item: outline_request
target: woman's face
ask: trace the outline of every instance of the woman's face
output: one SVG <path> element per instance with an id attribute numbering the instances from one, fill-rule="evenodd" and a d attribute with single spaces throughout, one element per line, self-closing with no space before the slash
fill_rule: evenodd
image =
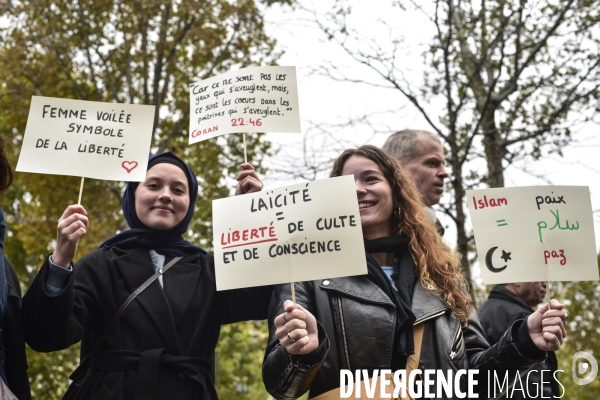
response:
<path id="1" fill-rule="evenodd" d="M 387 180 L 376 163 L 365 157 L 353 155 L 345 162 L 341 175 L 354 175 L 356 189 L 364 239 L 373 239 L 391 235 L 391 221 L 393 210 L 393 197 L 391 188 Z"/>
<path id="2" fill-rule="evenodd" d="M 177 166 L 167 163 L 161 163 L 154 166 L 147 171 L 145 181 L 139 184 L 135 192 L 135 207 L 136 213 L 140 221 L 149 228 L 159 230 L 166 230 L 174 227 L 183 220 L 187 213 L 190 203 L 188 182 L 185 173 Z"/>

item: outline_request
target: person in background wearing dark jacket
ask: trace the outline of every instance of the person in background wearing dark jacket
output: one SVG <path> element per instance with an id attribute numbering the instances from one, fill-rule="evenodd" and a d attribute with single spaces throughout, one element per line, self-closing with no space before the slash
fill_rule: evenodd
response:
<path id="1" fill-rule="evenodd" d="M 308 390 L 310 399 L 322 394 L 340 399 L 340 378 L 342 370 L 367 370 L 370 378 L 376 370 L 402 371 L 408 367 L 408 360 L 418 346 L 414 332 L 423 332 L 418 368 L 422 370 L 440 370 L 457 377 L 463 390 L 467 385 L 466 373 L 458 378 L 457 371 L 478 370 L 478 384 L 471 386 L 480 399 L 489 398 L 487 382 L 488 371 L 514 376 L 545 358 L 546 351 L 559 349 L 566 334 L 562 319 L 566 315 L 561 304 L 553 300 L 553 311 L 543 307 L 523 321 L 517 322 L 504 332 L 500 342 L 491 347 L 486 340 L 460 270 L 459 258 L 444 244 L 424 210 L 420 195 L 411 177 L 399 163 L 381 149 L 369 145 L 347 150 L 335 162 L 331 176 L 353 175 L 366 251 L 367 275 L 295 283 L 297 305 L 292 304 L 290 284 L 275 287 L 269 309 L 270 335 L 263 364 L 263 379 L 267 390 L 277 399 L 296 399 Z M 430 390 L 435 394 L 440 388 L 434 377 Z M 455 397 L 442 394 L 443 399 Z"/>
<path id="2" fill-rule="evenodd" d="M 56 249 L 46 260 L 23 299 L 23 310 L 27 343 L 35 350 L 45 352 L 64 349 L 84 338 L 89 341 L 87 350 L 82 347 L 82 356 L 89 354 L 89 348 L 96 345 L 115 314 L 131 293 L 176 257 L 183 257 L 167 270 L 131 302 L 104 340 L 88 381 L 78 389 L 73 385 L 68 389 L 79 394 L 81 399 L 148 400 L 184 399 L 189 400 L 216 400 L 218 396 L 214 385 L 212 357 L 218 340 L 221 325 L 238 321 L 265 319 L 272 287 L 260 287 L 216 292 L 214 260 L 206 251 L 183 238 L 193 217 L 198 191 L 197 179 L 189 166 L 171 152 L 151 156 L 144 182 L 128 182 L 121 207 L 130 228 L 106 240 L 100 247 L 73 264 L 79 239 L 85 234 L 88 227 L 87 211 L 79 204 L 68 206 L 59 221 Z M 243 194 L 262 190 L 262 185 L 251 164 L 242 164 L 236 194 Z"/>
<path id="3" fill-rule="evenodd" d="M 497 343 L 503 334 L 515 321 L 525 319 L 534 312 L 534 308 L 545 300 L 546 282 L 522 282 L 494 286 L 488 297 L 487 301 L 477 310 L 488 341 L 492 344 Z M 502 399 L 533 399 L 562 397 L 556 380 L 553 375 L 558 368 L 556 356 L 554 351 L 548 351 L 546 359 L 534 365 L 528 374 L 522 378 L 523 388 L 513 388 L 510 397 L 502 397 Z"/>
<path id="4" fill-rule="evenodd" d="M 29 380 L 27 374 L 28 365 L 26 360 L 25 343 L 21 313 L 21 291 L 18 279 L 14 268 L 4 254 L 4 243 L 7 228 L 4 219 L 4 212 L 0 207 L 0 377 L 8 386 L 11 391 L 21 400 L 31 399 Z M 0 194 L 12 184 L 12 171 L 5 154 L 3 140 L 0 136 Z"/>

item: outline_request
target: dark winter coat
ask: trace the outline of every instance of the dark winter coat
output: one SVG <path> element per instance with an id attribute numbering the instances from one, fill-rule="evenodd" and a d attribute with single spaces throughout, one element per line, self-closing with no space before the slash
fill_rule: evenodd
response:
<path id="1" fill-rule="evenodd" d="M 272 288 L 266 287 L 216 292 L 213 256 L 198 253 L 184 257 L 163 275 L 164 290 L 157 279 L 128 306 L 106 339 L 98 363 L 97 370 L 85 392 L 85 399 L 205 399 L 213 399 L 217 398 L 212 377 L 212 366 L 206 367 L 206 361 L 211 359 L 218 339 L 221 325 L 244 320 L 266 318 L 268 302 Z M 75 266 L 67 288 L 56 297 L 49 297 L 45 290 L 45 277 L 50 266 L 47 259 L 23 300 L 26 340 L 33 350 L 47 352 L 66 348 L 81 340 L 84 330 L 89 333 L 90 343 L 94 345 L 117 310 L 127 297 L 155 272 L 149 252 L 143 249 L 125 250 L 114 247 L 110 249 L 99 249 L 83 257 Z"/>
<path id="2" fill-rule="evenodd" d="M 5 371 L 7 376 L 9 389 L 21 400 L 27 400 L 31 399 L 30 388 L 27 372 L 28 365 L 26 360 L 25 341 L 23 330 L 23 324 L 21 316 L 21 291 L 16 273 L 9 260 L 5 256 L 4 260 L 6 276 L 8 287 L 7 305 L 3 325 L 3 335 L 4 347 L 6 354 L 6 360 Z"/>
<path id="3" fill-rule="evenodd" d="M 531 314 L 534 310 L 515 294 L 507 289 L 502 285 L 496 285 L 491 291 L 487 301 L 479 308 L 478 313 L 488 341 L 493 344 L 499 340 L 503 332 L 516 321 L 525 318 Z M 557 382 L 553 376 L 558 367 L 555 352 L 547 352 L 548 356 L 545 360 L 534 365 L 529 373 L 521 378 L 521 386 L 518 381 L 515 385 L 515 390 L 511 390 L 504 399 L 530 399 L 560 397 L 561 393 Z M 539 387 L 543 387 L 543 393 L 540 393 Z M 544 384 L 541 385 L 543 375 Z M 560 379 L 560 373 L 556 377 Z"/>
<path id="4" fill-rule="evenodd" d="M 310 389 L 311 398 L 340 386 L 340 369 L 352 370 L 365 369 L 371 373 L 375 370 L 391 369 L 396 319 L 396 307 L 390 298 L 366 275 L 296 283 L 295 288 L 297 302 L 310 311 L 320 323 L 319 330 L 320 347 L 308 356 L 290 356 L 274 335 L 274 319 L 283 312 L 283 302 L 290 298 L 290 285 L 282 285 L 275 288 L 269 311 L 269 319 L 271 331 L 263 365 L 263 377 L 267 390 L 277 399 L 295 399 Z M 419 369 L 437 369 L 442 370 L 479 369 L 477 377 L 479 384 L 476 388 L 480 399 L 488 399 L 487 371 L 494 371 L 501 375 L 507 371 L 512 376 L 531 367 L 537 361 L 525 357 L 515 345 L 514 338 L 518 324 L 505 332 L 499 343 L 491 347 L 486 340 L 476 313 L 471 316 L 468 329 L 463 332 L 458 318 L 440 296 L 428 291 L 417 281 L 414 286 L 411 308 L 416 318 L 415 324 L 425 323 Z M 462 375 L 461 386 L 466 389 L 466 376 Z M 433 384 L 431 392 L 436 393 L 437 389 Z"/>

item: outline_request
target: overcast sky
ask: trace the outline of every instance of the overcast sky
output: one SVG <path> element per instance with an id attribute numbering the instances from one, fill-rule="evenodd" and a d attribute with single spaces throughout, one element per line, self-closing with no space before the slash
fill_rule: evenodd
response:
<path id="1" fill-rule="evenodd" d="M 354 117 L 373 114 L 368 121 L 373 126 L 363 125 L 334 132 L 334 139 L 343 140 L 356 146 L 368 143 L 381 146 L 386 138 L 388 133 L 373 134 L 373 129 L 389 133 L 403 128 L 430 129 L 422 118 L 396 91 L 380 89 L 349 83 L 341 83 L 310 73 L 312 69 L 324 64 L 326 60 L 335 60 L 336 65 L 353 70 L 366 79 L 377 80 L 375 76 L 360 68 L 335 45 L 325 40 L 323 34 L 313 25 L 305 21 L 307 15 L 303 12 L 286 9 L 270 11 L 267 15 L 269 33 L 278 39 L 280 49 L 285 52 L 278 64 L 297 67 L 301 118 L 305 132 L 315 124 L 330 124 Z M 600 127 L 589 125 L 575 135 L 582 143 L 572 145 L 563 151 L 565 157 L 549 156 L 538 162 L 508 168 L 505 174 L 505 186 L 547 185 L 582 185 L 590 187 L 593 208 L 595 215 L 596 247 L 600 250 L 600 137 L 597 133 Z M 416 12 L 403 12 L 388 5 L 389 1 L 377 0 L 372 2 L 354 1 L 352 23 L 366 33 L 364 38 L 373 37 L 381 39 L 378 44 L 383 45 L 386 41 L 385 31 L 378 19 L 385 16 L 394 21 L 393 29 L 404 36 L 405 44 L 406 76 L 418 83 L 423 81 L 421 65 L 422 44 L 427 42 L 433 33 L 427 20 Z M 274 165 L 288 162 L 291 153 L 300 149 L 302 134 L 270 134 L 268 138 L 281 148 L 280 155 L 272 161 Z M 320 10 L 325 11 L 332 2 L 325 0 L 317 3 Z M 282 181 L 266 181 L 267 187 L 282 186 Z M 445 237 L 453 244 L 455 235 L 451 229 Z M 391 109 L 398 110 L 392 113 L 383 112 Z M 448 219 L 445 225 L 453 225 Z M 535 176 L 543 176 L 546 180 L 540 179 Z"/>

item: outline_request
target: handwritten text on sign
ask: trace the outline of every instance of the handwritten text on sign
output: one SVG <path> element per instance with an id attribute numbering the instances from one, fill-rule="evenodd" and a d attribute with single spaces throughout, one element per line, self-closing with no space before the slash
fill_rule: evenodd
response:
<path id="1" fill-rule="evenodd" d="M 33 96 L 22 146 L 16 171 L 77 176 L 106 180 L 143 181 L 145 177 L 154 117 L 155 106 L 107 103 Z"/>
<path id="2" fill-rule="evenodd" d="M 190 84 L 190 129 L 189 144 L 227 133 L 240 132 L 301 132 L 300 125 L 296 73 L 295 67 L 270 67 L 252 67 L 230 72 L 194 83 Z"/>
<path id="3" fill-rule="evenodd" d="M 540 281 L 567 281 L 598 280 L 598 272 L 590 195 L 588 187 L 565 186 L 538 186 L 534 187 L 505 188 L 467 191 L 468 204 L 473 226 L 481 268 L 483 283 L 488 284 Z"/>
<path id="4" fill-rule="evenodd" d="M 366 274 L 365 254 L 354 180 L 352 176 L 343 176 L 212 201 L 217 290 L 229 289 Z"/>

